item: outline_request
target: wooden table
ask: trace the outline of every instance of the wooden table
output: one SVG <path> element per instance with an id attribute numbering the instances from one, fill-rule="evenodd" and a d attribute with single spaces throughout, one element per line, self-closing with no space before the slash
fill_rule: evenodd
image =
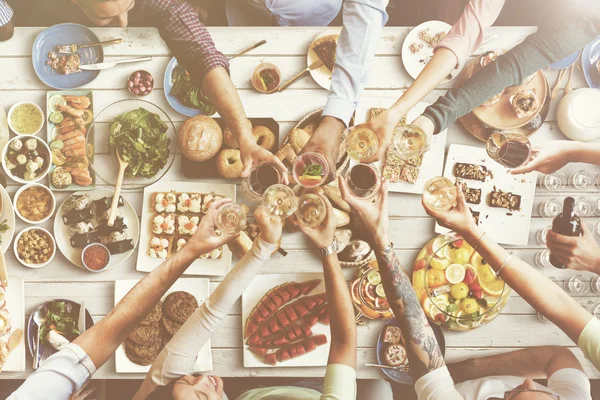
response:
<path id="1" fill-rule="evenodd" d="M 261 60 L 273 62 L 281 69 L 284 80 L 306 67 L 306 47 L 323 28 L 211 28 L 210 32 L 218 48 L 229 56 L 262 39 L 267 39 L 267 44 L 252 52 L 231 62 L 231 74 L 249 117 L 273 117 L 280 123 L 282 138 L 298 120 L 311 111 L 324 105 L 327 94 L 308 75 L 281 93 L 262 95 L 253 90 L 250 83 L 251 72 Z M 112 309 L 114 281 L 120 279 L 141 279 L 145 275 L 135 270 L 136 253 L 121 267 L 99 274 L 93 274 L 72 265 L 59 253 L 49 266 L 37 270 L 19 265 L 11 249 L 6 255 L 10 277 L 25 278 L 25 304 L 27 317 L 40 302 L 59 297 L 85 302 L 97 322 Z M 571 347 L 591 378 L 600 378 L 600 374 L 565 335 L 554 325 L 540 323 L 533 308 L 514 293 L 503 313 L 492 323 L 470 332 L 445 332 L 447 345 L 446 359 L 450 362 L 539 345 L 558 345 Z M 94 89 L 95 110 L 99 111 L 112 102 L 131 96 L 124 87 L 127 76 L 138 67 L 151 71 L 156 81 L 155 90 L 146 99 L 165 109 L 179 128 L 185 118 L 167 104 L 163 91 L 163 73 L 172 55 L 154 28 L 94 28 L 100 40 L 122 37 L 126 43 L 103 48 L 108 59 L 151 55 L 153 60 L 144 64 L 119 66 L 103 73 L 85 88 Z M 31 61 L 32 43 L 42 28 L 17 28 L 11 41 L 0 43 L 0 101 L 6 109 L 19 100 L 32 100 L 45 109 L 46 86 L 35 76 Z M 323 376 L 324 368 L 272 368 L 244 369 L 242 360 L 241 307 L 238 301 L 212 339 L 214 373 L 223 376 Z M 419 250 L 433 235 L 434 222 L 422 209 L 420 196 L 391 193 L 389 204 L 391 235 L 401 262 L 409 271 Z M 410 28 L 384 28 L 365 95 L 400 95 L 412 81 L 404 69 L 399 55 L 403 41 Z M 321 264 L 302 235 L 286 233 L 282 245 L 290 254 L 284 259 L 276 254 L 262 269 L 262 273 L 301 272 L 322 272 Z M 376 361 L 375 345 L 383 323 L 372 322 L 358 328 L 358 378 L 381 378 L 385 376 L 377 369 L 364 367 L 364 363 Z M 542 247 L 537 245 L 535 233 L 551 222 L 539 216 L 539 206 L 544 200 L 557 195 L 537 190 L 528 246 L 512 248 L 516 255 L 533 264 L 535 255 Z M 531 27 L 491 28 L 487 35 L 498 34 L 498 38 L 484 49 L 511 48 L 536 29 Z M 555 121 L 558 101 L 555 101 L 547 121 L 532 138 L 534 145 L 548 140 L 564 138 Z M 457 124 L 449 127 L 448 145 L 454 143 L 482 146 Z M 116 374 L 112 358 L 96 373 L 95 378 L 112 379 L 143 378 L 138 374 Z M 163 180 L 185 180 L 180 171 L 180 155 Z M 141 215 L 142 192 L 136 191 L 123 193 Z M 574 273 L 552 268 L 542 272 L 561 281 Z M 574 88 L 585 87 L 585 81 L 577 69 L 572 80 Z M 0 378 L 24 378 L 32 371 L 29 367 L 25 373 L 0 373 Z M 426 100 L 433 103 L 451 84 L 432 92 Z M 593 297 L 580 297 L 580 304 L 588 306 L 600 300 Z M 556 71 L 546 71 L 551 87 L 556 79 Z M 583 166 L 568 165 L 563 172 L 570 174 Z M 8 190 L 12 197 L 19 186 L 11 181 Z M 66 198 L 67 193 L 56 193 L 59 204 Z M 585 166 L 588 171 L 598 175 L 600 168 Z M 218 285 L 220 279 L 211 279 L 211 290 Z M 17 231 L 25 227 L 24 222 L 18 221 Z M 599 218 L 588 218 L 587 223 L 595 223 Z M 600 197 L 600 191 L 587 195 Z M 51 230 L 52 222 L 42 225 Z M 347 270 L 348 280 L 353 271 Z M 45 138 L 45 127 L 40 134 Z"/>

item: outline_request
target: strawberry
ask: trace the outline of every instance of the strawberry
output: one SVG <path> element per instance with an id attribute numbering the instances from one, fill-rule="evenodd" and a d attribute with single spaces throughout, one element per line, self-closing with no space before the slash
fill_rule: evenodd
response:
<path id="1" fill-rule="evenodd" d="M 476 292 L 474 291 L 480 291 L 482 290 L 481 286 L 477 283 L 476 282 L 472 282 L 469 286 L 470 291 Z"/>
<path id="2" fill-rule="evenodd" d="M 452 241 L 452 245 L 456 248 L 458 248 L 462 246 L 464 242 L 464 240 L 462 239 L 458 240 L 457 240 L 453 242 Z"/>
<path id="3" fill-rule="evenodd" d="M 417 271 L 425 268 L 427 264 L 426 260 L 424 259 L 420 259 L 422 260 L 417 261 L 414 266 L 413 271 Z"/>
<path id="4" fill-rule="evenodd" d="M 483 291 L 481 290 L 474 290 L 473 292 L 473 296 L 477 299 L 482 299 L 483 297 Z"/>
<path id="5" fill-rule="evenodd" d="M 470 285 L 474 283 L 476 277 L 475 273 L 472 268 L 467 268 L 466 270 L 465 277 L 463 280 L 464 283 L 468 285 Z"/>
<path id="6" fill-rule="evenodd" d="M 446 322 L 446 318 L 444 314 L 440 313 L 438 315 L 437 313 L 434 319 L 434 320 L 440 323 L 444 323 Z"/>

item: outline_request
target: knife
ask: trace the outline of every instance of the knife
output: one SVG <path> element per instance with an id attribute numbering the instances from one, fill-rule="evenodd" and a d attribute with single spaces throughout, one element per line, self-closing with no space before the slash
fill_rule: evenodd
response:
<path id="1" fill-rule="evenodd" d="M 81 65 L 78 67 L 82 70 L 92 70 L 92 71 L 109 69 L 119 64 L 135 62 L 150 61 L 152 60 L 152 57 L 143 57 L 139 58 L 131 59 L 118 60 L 110 62 L 99 63 L 95 64 L 89 64 Z"/>
<path id="2" fill-rule="evenodd" d="M 278 89 L 279 92 L 283 91 L 285 88 L 294 82 L 307 72 L 311 71 L 322 66 L 324 64 L 322 60 L 319 59 L 313 63 L 305 69 L 289 80 L 281 86 Z"/>
<path id="3" fill-rule="evenodd" d="M 83 300 L 80 304 L 80 307 L 78 321 L 78 329 L 80 333 L 80 334 L 84 332 L 85 332 L 86 328 L 85 325 L 86 317 L 85 308 L 85 304 Z"/>

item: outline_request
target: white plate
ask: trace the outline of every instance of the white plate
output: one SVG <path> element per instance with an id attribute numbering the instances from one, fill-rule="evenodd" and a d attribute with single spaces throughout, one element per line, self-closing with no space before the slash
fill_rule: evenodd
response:
<path id="1" fill-rule="evenodd" d="M 416 79 L 434 53 L 433 48 L 419 37 L 420 33 L 429 27 L 429 32 L 433 35 L 439 32 L 449 32 L 452 26 L 442 21 L 429 21 L 421 24 L 411 30 L 406 37 L 402 46 L 401 56 L 405 69 L 412 78 Z M 409 46 L 415 42 L 423 44 L 423 48 L 418 52 L 414 54 L 410 51 Z M 462 68 L 462 65 L 452 71 L 450 79 L 445 79 L 442 84 L 446 83 L 455 78 Z"/>
<path id="2" fill-rule="evenodd" d="M 310 274 L 265 274 L 257 275 L 242 295 L 242 332 L 244 332 L 246 321 L 251 312 L 264 295 L 272 288 L 290 281 L 303 282 L 315 279 L 321 279 L 320 284 L 307 295 L 310 296 L 325 292 L 325 283 L 323 274 L 315 273 Z M 276 367 L 313 367 L 326 366 L 328 361 L 331 338 L 330 327 L 319 322 L 310 329 L 313 331 L 313 336 L 323 334 L 327 336 L 327 344 L 318 347 L 314 351 L 293 359 L 282 362 L 277 362 Z M 253 353 L 249 349 L 242 338 L 244 348 L 243 353 L 244 363 L 244 367 L 248 368 L 259 367 L 274 367 L 271 365 L 267 365 Z"/>
<path id="3" fill-rule="evenodd" d="M 185 291 L 193 295 L 200 305 L 208 298 L 209 292 L 209 280 L 204 278 L 186 278 L 184 279 L 178 279 L 162 298 L 163 302 L 168 294 L 177 291 Z M 125 344 L 121 344 L 115 352 L 115 368 L 117 373 L 147 373 L 151 366 L 141 366 L 130 361 L 125 352 Z M 194 373 L 209 371 L 213 369 L 210 339 L 202 348 L 199 352 L 194 368 Z M 137 280 L 115 280 L 114 301 L 115 306 L 139 281 Z"/>
<path id="4" fill-rule="evenodd" d="M 11 200 L 5 188 L 0 185 L 0 194 L 2 198 L 2 210 L 0 214 L 0 223 L 5 220 L 9 228 L 6 232 L 0 233 L 0 238 L 2 242 L 1 247 L 2 250 L 5 254 L 9 247 L 15 232 L 15 214 Z"/>
<path id="5" fill-rule="evenodd" d="M 537 177 L 537 172 L 520 175 L 511 175 L 506 168 L 491 159 L 484 148 L 452 144 L 449 149 L 443 176 L 454 182 L 456 178 L 453 174 L 454 166 L 457 162 L 484 165 L 493 175 L 493 179 L 485 182 L 461 179 L 471 188 L 480 188 L 482 192 L 480 205 L 467 204 L 474 211 L 480 211 L 479 226 L 494 240 L 498 243 L 516 245 L 527 245 Z M 494 186 L 501 191 L 521 195 L 521 211 L 512 211 L 502 208 L 496 208 L 488 206 L 487 198 Z M 445 233 L 449 231 L 436 223 L 435 233 Z"/>
<path id="6" fill-rule="evenodd" d="M 25 321 L 24 298 L 24 280 L 20 278 L 9 278 L 9 285 L 6 289 L 6 299 L 7 309 L 11 316 L 11 322 L 12 328 L 11 332 L 18 328 L 23 329 L 23 341 L 16 349 L 12 350 L 3 368 L 3 372 L 20 372 L 25 371 L 26 366 L 25 343 L 27 337 L 25 334 Z M 0 337 L 1 341 L 9 341 L 10 333 Z"/>
<path id="7" fill-rule="evenodd" d="M 164 181 L 160 181 L 145 188 L 143 197 L 142 220 L 141 224 L 142 228 L 136 270 L 144 272 L 150 272 L 160 265 L 165 260 L 151 257 L 148 252 L 150 247 L 150 241 L 152 236 L 151 225 L 152 218 L 156 213 L 153 208 L 152 201 L 152 195 L 156 192 L 168 192 L 172 190 L 177 192 L 198 193 L 215 193 L 231 199 L 235 202 L 236 192 L 235 184 L 226 184 L 202 183 L 194 181 L 184 182 Z M 191 264 L 183 274 L 190 275 L 223 276 L 229 272 L 231 265 L 232 254 L 228 247 L 224 244 L 221 258 L 217 259 L 198 259 Z"/>
<path id="8" fill-rule="evenodd" d="M 81 259 L 81 254 L 83 249 L 73 248 L 70 242 L 70 236 L 68 232 L 68 227 L 63 221 L 63 209 L 64 201 L 57 211 L 54 222 L 54 234 L 57 246 L 63 255 L 72 263 L 80 268 L 84 268 Z M 119 208 L 127 228 L 128 237 L 133 240 L 134 245 L 134 249 L 121 254 L 112 255 L 110 264 L 102 270 L 104 271 L 115 268 L 129 258 L 134 251 L 138 241 L 140 232 L 139 221 L 137 214 L 135 210 L 128 200 L 123 197 L 124 202 L 124 206 Z M 71 195 L 89 195 L 92 201 L 107 197 L 113 196 L 114 192 L 111 190 L 103 188 L 96 188 L 90 192 L 89 190 L 76 192 Z M 99 225 L 94 217 L 93 222 L 94 226 Z"/>
<path id="9" fill-rule="evenodd" d="M 321 67 L 311 70 L 310 73 L 312 77 L 318 85 L 327 90 L 330 90 L 331 86 L 332 73 L 323 65 Z M 323 37 L 331 35 L 339 35 L 341 31 L 341 28 L 331 28 L 318 35 L 313 41 L 313 42 Z M 307 67 L 319 59 L 315 53 L 309 45 L 307 56 Z"/>
<path id="10" fill-rule="evenodd" d="M 422 193 L 425 182 L 432 177 L 441 175 L 443 168 L 443 162 L 447 137 L 447 129 L 436 135 L 430 136 L 430 149 L 424 155 L 419 177 L 417 181 L 413 184 L 402 181 L 388 184 L 388 192 L 394 192 L 420 194 Z M 355 124 L 367 122 L 371 108 L 389 108 L 394 104 L 398 97 L 377 97 L 361 96 L 355 115 Z M 424 112 L 430 103 L 422 102 L 418 102 L 407 114 L 407 123 L 409 124 Z M 382 162 L 377 162 L 376 165 L 382 170 L 383 167 Z"/>

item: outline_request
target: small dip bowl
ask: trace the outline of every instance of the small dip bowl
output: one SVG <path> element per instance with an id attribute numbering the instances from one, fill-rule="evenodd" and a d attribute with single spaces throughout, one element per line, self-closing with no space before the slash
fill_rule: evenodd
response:
<path id="1" fill-rule="evenodd" d="M 16 237 L 14 241 L 14 252 L 18 261 L 23 265 L 30 268 L 40 268 L 45 266 L 49 264 L 53 259 L 56 253 L 56 245 L 55 240 L 48 230 L 40 227 L 30 227 L 22 230 Z M 20 257 L 18 249 L 19 247 L 19 242 L 21 241 L 22 237 L 25 233 L 31 231 L 39 231 L 43 233 L 47 237 L 51 243 L 52 249 L 52 253 L 48 260 L 42 263 L 36 264 L 32 263 L 28 263 Z"/>
<path id="2" fill-rule="evenodd" d="M 3 147 L 1 163 L 5 173 L 9 177 L 19 183 L 24 184 L 39 182 L 47 176 L 52 166 L 51 151 L 47 143 L 38 137 L 30 135 L 23 135 L 14 137 Z M 27 180 L 13 174 L 10 168 L 8 168 L 6 157 L 11 148 L 11 144 L 13 141 L 20 140 L 23 142 L 31 138 L 35 139 L 37 142 L 38 148 L 43 147 L 47 155 L 42 168 L 35 178 L 32 180 Z"/>
<path id="3" fill-rule="evenodd" d="M 130 93 L 136 96 L 143 97 L 151 93 L 154 87 L 154 80 L 152 76 L 148 71 L 143 70 L 139 70 L 132 73 L 127 79 L 126 86 Z"/>
<path id="4" fill-rule="evenodd" d="M 44 222 L 51 218 L 54 213 L 56 205 L 56 199 L 54 195 L 51 190 L 47 187 L 41 184 L 37 183 L 33 183 L 22 186 L 17 192 L 14 197 L 14 208 L 15 212 L 20 219 L 27 223 L 36 225 Z M 18 201 L 20 197 L 26 190 L 32 188 L 38 188 L 47 192 L 50 196 L 50 211 L 48 215 L 43 218 L 39 220 L 34 221 L 24 217 L 19 209 L 18 205 Z"/>
<path id="5" fill-rule="evenodd" d="M 111 259 L 111 255 L 108 249 L 105 245 L 98 243 L 91 243 L 84 247 L 81 257 L 83 267 L 91 272 L 100 272 L 104 270 L 110 263 Z"/>
<path id="6" fill-rule="evenodd" d="M 281 75 L 280 71 L 277 66 L 271 63 L 266 63 L 262 62 L 261 64 L 257 66 L 252 75 L 251 80 L 253 87 L 258 91 L 266 94 L 275 92 L 279 87 L 281 83 Z M 276 74 L 276 79 L 275 83 L 272 88 L 264 88 L 267 83 L 264 79 L 265 78 L 261 79 L 261 74 L 269 70 L 274 70 Z"/>
<path id="7" fill-rule="evenodd" d="M 42 129 L 45 120 L 43 111 L 37 104 L 29 101 L 22 101 L 13 105 L 9 110 L 7 117 L 9 128 L 17 135 L 35 135 Z M 39 123 L 34 126 L 33 125 L 29 131 L 24 131 L 18 127 L 18 123 L 14 118 L 26 119 L 35 118 L 39 118 Z"/>

